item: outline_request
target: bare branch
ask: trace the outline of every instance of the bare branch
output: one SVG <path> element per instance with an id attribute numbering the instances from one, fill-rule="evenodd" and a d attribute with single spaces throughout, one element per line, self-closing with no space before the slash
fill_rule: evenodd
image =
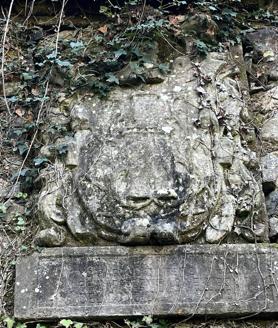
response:
<path id="1" fill-rule="evenodd" d="M 4 29 L 2 45 L 2 55 L 1 70 L 2 80 L 3 96 L 6 107 L 8 112 L 10 116 L 12 115 L 11 112 L 6 95 L 5 82 L 5 75 L 4 71 L 5 59 L 5 48 L 8 30 L 9 28 L 9 24 L 11 16 L 12 8 L 13 8 L 14 0 L 11 0 L 9 10 Z"/>

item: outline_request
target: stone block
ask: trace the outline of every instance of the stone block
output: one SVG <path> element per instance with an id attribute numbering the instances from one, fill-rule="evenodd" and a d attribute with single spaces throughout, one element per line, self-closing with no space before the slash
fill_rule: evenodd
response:
<path id="1" fill-rule="evenodd" d="M 262 166 L 263 188 L 266 194 L 267 194 L 275 189 L 277 185 L 278 179 L 278 152 L 273 152 L 268 154 L 262 158 Z"/>
<path id="2" fill-rule="evenodd" d="M 21 320 L 51 320 L 61 318 L 73 318 L 85 320 L 92 318 L 120 318 L 150 314 L 159 316 L 172 315 L 181 316 L 194 315 L 243 316 L 265 313 L 278 314 L 278 296 L 277 292 L 278 278 L 278 249 L 276 245 L 256 244 L 258 245 L 245 244 L 227 245 L 191 245 L 156 247 L 123 247 L 119 246 L 58 248 L 47 249 L 29 256 L 19 258 L 16 268 L 15 301 L 14 316 Z"/>
<path id="3" fill-rule="evenodd" d="M 261 133 L 262 139 L 263 141 L 272 145 L 272 148 L 269 149 L 277 150 L 276 146 L 278 141 L 278 132 L 277 128 L 278 122 L 278 116 L 277 114 L 265 122 L 262 128 Z"/>

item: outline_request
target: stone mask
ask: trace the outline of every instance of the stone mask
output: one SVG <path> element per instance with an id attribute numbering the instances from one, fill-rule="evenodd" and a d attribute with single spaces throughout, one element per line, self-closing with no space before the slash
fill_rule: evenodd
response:
<path id="1" fill-rule="evenodd" d="M 240 120 L 245 109 L 244 99 L 239 85 L 245 81 L 237 81 L 239 72 L 236 63 L 230 61 L 227 54 L 212 54 L 201 63 L 193 64 L 188 57 L 180 57 L 174 62 L 172 72 L 163 83 L 134 88 L 120 89 L 113 92 L 107 101 L 87 97 L 75 104 L 71 111 L 71 126 L 76 135 L 72 140 L 68 140 L 69 150 L 64 163 L 56 163 L 62 170 L 60 184 L 42 190 L 39 202 L 39 213 L 46 229 L 59 229 L 63 233 L 66 225 L 74 237 L 87 244 L 100 244 L 104 241 L 125 244 L 171 244 L 191 242 L 199 237 L 206 238 L 206 242 L 220 242 L 225 236 L 233 231 L 238 235 L 249 238 L 266 238 L 265 221 L 265 213 L 261 188 L 254 176 L 255 155 L 246 146 L 239 132 Z"/>

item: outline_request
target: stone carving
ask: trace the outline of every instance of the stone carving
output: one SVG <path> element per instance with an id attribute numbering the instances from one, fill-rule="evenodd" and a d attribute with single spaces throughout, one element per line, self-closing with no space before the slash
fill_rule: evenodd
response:
<path id="1" fill-rule="evenodd" d="M 261 245 L 181 245 L 183 246 L 143 247 L 83 247 L 47 249 L 28 257 L 21 258 L 16 267 L 15 317 L 24 320 L 42 319 L 46 320 L 69 317 L 80 318 L 122 317 L 147 314 L 160 315 L 193 315 L 198 314 L 240 316 L 263 313 L 277 313 L 277 286 L 278 274 L 277 267 L 278 255 L 276 247 Z"/>
<path id="2" fill-rule="evenodd" d="M 277 131 L 278 117 L 277 113 L 278 99 L 278 78 L 277 73 L 278 61 L 278 57 L 277 53 L 278 49 L 278 32 L 276 28 L 269 27 L 258 30 L 247 35 L 247 44 L 252 55 L 249 59 L 249 64 L 252 76 L 259 79 L 251 81 L 251 91 L 257 91 L 252 97 L 252 109 L 251 116 L 260 131 L 261 140 L 256 146 L 260 159 L 260 163 L 262 174 L 262 178 L 263 190 L 265 195 L 270 229 L 269 235 L 272 241 L 277 241 L 278 231 L 278 173 L 278 135 Z"/>
<path id="3" fill-rule="evenodd" d="M 243 59 L 240 47 L 228 53 L 210 53 L 204 61 L 194 63 L 186 56 L 175 59 L 171 72 L 162 83 L 114 91 L 106 101 L 87 96 L 73 105 L 70 112 L 70 122 L 75 137 L 57 141 L 55 146 L 67 143 L 68 152 L 64 161 L 58 160 L 42 174 L 46 183 L 39 196 L 38 211 L 44 230 L 38 236 L 41 245 L 51 246 L 51 238 L 47 238 L 47 228 L 64 234 L 65 226 L 71 232 L 62 242 L 70 244 L 71 236 L 85 244 L 102 244 L 108 242 L 126 244 L 166 244 L 185 243 L 197 240 L 217 243 L 228 235 L 235 242 L 242 241 L 242 237 L 248 240 L 267 240 L 268 236 L 264 198 L 258 173 L 258 164 L 255 153 L 250 150 L 241 133 L 241 129 L 248 115 L 247 106 L 246 75 L 242 67 Z M 51 157 L 51 144 L 43 148 L 42 154 Z"/>

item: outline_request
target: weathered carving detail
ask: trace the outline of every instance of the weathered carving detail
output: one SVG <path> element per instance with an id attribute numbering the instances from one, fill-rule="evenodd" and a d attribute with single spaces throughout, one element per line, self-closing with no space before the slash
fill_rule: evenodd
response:
<path id="1" fill-rule="evenodd" d="M 256 174 L 257 164 L 255 153 L 251 152 L 240 133 L 241 118 L 248 116 L 245 100 L 244 87 L 248 81 L 241 70 L 242 53 L 238 50 L 236 56 L 231 53 L 212 53 L 200 63 L 192 63 L 188 57 L 181 57 L 175 60 L 172 72 L 163 83 L 130 89 L 118 89 L 106 100 L 86 98 L 74 105 L 71 111 L 71 125 L 76 137 L 69 141 L 69 149 L 58 186 L 55 178 L 52 186 L 47 186 L 42 190 L 39 202 L 39 211 L 46 228 L 55 224 L 58 230 L 65 223 L 74 237 L 88 244 L 100 243 L 104 240 L 123 244 L 182 243 L 205 237 L 208 242 L 220 242 L 229 232 L 236 241 L 237 236 L 243 236 L 250 240 L 266 240 L 268 227 L 266 223 L 265 206 L 259 178 Z M 54 208 L 49 208 L 44 201 L 45 197 L 50 197 Z"/>
<path id="2" fill-rule="evenodd" d="M 146 247 L 82 247 L 45 249 L 42 253 L 20 259 L 17 265 L 17 271 L 15 296 L 15 316 L 20 319 L 48 319 L 70 317 L 80 318 L 119 317 L 148 314 L 159 315 L 196 315 L 194 314 L 241 316 L 260 313 L 277 314 L 277 290 L 276 286 L 278 277 L 277 262 L 277 248 L 264 245 L 184 245 L 180 246 Z"/>

